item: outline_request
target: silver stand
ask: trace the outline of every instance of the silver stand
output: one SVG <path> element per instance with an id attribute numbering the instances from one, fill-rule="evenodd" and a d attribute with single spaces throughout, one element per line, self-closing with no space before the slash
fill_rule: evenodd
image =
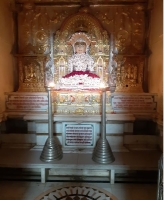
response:
<path id="1" fill-rule="evenodd" d="M 58 141 L 56 137 L 55 139 L 53 136 L 53 128 L 52 111 L 52 107 L 51 92 L 52 88 L 51 87 L 47 87 L 48 93 L 48 131 L 49 135 L 44 146 L 43 150 L 41 154 L 40 159 L 45 162 L 50 162 L 56 160 L 60 160 L 62 158 L 63 154 L 62 150 Z"/>
<path id="2" fill-rule="evenodd" d="M 99 140 L 97 142 L 95 149 L 94 149 L 92 158 L 93 160 L 94 161 L 101 164 L 108 164 L 114 162 L 115 159 L 112 152 L 109 144 L 106 138 L 106 89 L 105 87 L 102 91 L 102 106 L 101 123 L 101 134 Z"/>
<path id="3" fill-rule="evenodd" d="M 158 177 L 157 192 L 157 200 L 163 200 L 163 154 L 162 154 L 158 162 Z"/>

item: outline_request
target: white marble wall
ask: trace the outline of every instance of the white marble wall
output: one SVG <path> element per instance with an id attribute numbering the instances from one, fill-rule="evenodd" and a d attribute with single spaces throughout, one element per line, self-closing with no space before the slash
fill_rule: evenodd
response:
<path id="1" fill-rule="evenodd" d="M 107 138 L 109 142 L 113 147 L 115 150 L 116 151 L 123 149 L 123 137 L 125 133 L 124 131 L 127 130 L 129 131 L 129 134 L 132 134 L 133 128 L 133 123 L 128 122 L 128 123 L 121 121 L 123 122 L 119 122 L 111 123 L 106 125 L 106 132 Z M 36 145 L 39 146 L 43 146 L 45 142 L 48 135 L 48 125 L 45 123 L 36 122 L 35 127 L 36 125 Z M 62 128 L 63 126 L 61 122 L 58 122 L 54 124 L 54 132 L 55 134 L 58 138 L 61 144 L 63 144 L 63 139 L 64 141 L 65 134 Z M 91 123 L 94 124 L 95 128 L 94 138 L 97 142 L 97 140 L 100 136 L 100 132 L 101 126 L 100 128 L 100 123 L 93 123 L 95 122 Z M 65 149 L 70 148 L 72 147 L 68 147 Z M 128 127 L 129 125 L 129 129 Z M 89 122 L 88 123 L 89 125 Z"/>
<path id="2" fill-rule="evenodd" d="M 109 142 L 113 151 L 126 151 L 128 150 L 124 147 L 123 140 L 124 135 L 129 135 L 133 134 L 133 122 L 135 118 L 132 114 L 116 114 L 112 115 L 112 117 L 109 113 L 107 116 L 106 129 L 106 133 L 107 139 Z M 65 131 L 63 129 L 63 122 L 68 123 L 78 123 L 93 124 L 94 126 L 94 145 L 100 136 L 101 132 L 100 116 L 95 117 L 91 116 L 86 116 L 88 117 L 82 116 L 60 116 L 60 115 L 54 117 L 54 125 L 53 127 L 55 136 L 57 136 L 60 142 L 60 143 L 63 147 L 63 151 L 68 152 L 77 152 L 79 148 L 81 152 L 81 147 L 76 147 L 70 146 L 68 147 L 64 146 Z M 28 128 L 29 133 L 36 133 L 36 144 L 35 149 L 42 149 L 48 136 L 48 125 L 46 120 L 39 120 L 39 116 L 35 116 L 36 117 L 35 122 L 33 121 L 28 121 Z M 91 153 L 93 150 L 94 146 L 89 146 L 91 147 L 84 147 L 82 152 L 86 152 Z M 27 117 L 26 115 L 26 121 L 28 117 L 28 120 L 32 117 L 34 118 L 34 115 L 29 116 Z M 74 117 L 76 117 L 76 121 L 75 122 Z M 88 118 L 90 119 L 85 119 Z"/>

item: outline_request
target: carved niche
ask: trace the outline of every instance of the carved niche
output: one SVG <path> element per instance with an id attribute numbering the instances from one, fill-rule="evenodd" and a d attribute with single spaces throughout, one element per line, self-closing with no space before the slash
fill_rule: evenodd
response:
<path id="1" fill-rule="evenodd" d="M 67 64 L 69 57 L 73 56 L 73 51 L 70 39 L 75 33 L 83 33 L 87 36 L 90 41 L 90 50 L 89 54 L 91 55 L 94 60 L 94 73 L 98 75 L 107 85 L 108 83 L 108 78 L 109 80 L 108 73 L 109 57 L 110 45 L 110 41 L 109 36 L 106 30 L 102 29 L 102 28 L 99 23 L 93 16 L 89 14 L 87 8 L 82 8 L 84 9 L 80 9 L 78 13 L 72 16 L 65 20 L 60 30 L 57 31 L 54 36 L 54 67 L 55 65 L 54 81 L 57 85 L 62 76 L 65 76 L 68 72 L 68 64 Z"/>
<path id="2" fill-rule="evenodd" d="M 108 84 L 112 91 L 125 92 L 143 92 L 142 88 L 147 80 L 144 77 L 146 71 L 146 67 L 145 61 L 147 56 L 145 53 L 146 46 L 145 45 L 146 32 L 145 5 L 141 3 L 133 3 L 126 6 L 122 5 L 112 5 L 95 7 L 91 6 L 88 8 L 83 7 L 79 11 L 75 10 L 73 12 L 78 12 L 72 15 L 68 7 L 64 7 L 64 12 L 58 8 L 47 6 L 40 6 L 36 4 L 31 4 L 34 6 L 29 6 L 25 3 L 18 15 L 18 51 L 17 53 L 19 73 L 19 91 L 26 92 L 38 92 L 45 91 L 45 87 L 49 82 L 53 80 L 57 83 L 59 81 L 60 77 L 68 73 L 67 62 L 68 58 L 72 55 L 73 51 L 72 46 L 69 44 L 69 40 L 74 33 L 83 32 L 90 38 L 91 42 L 89 54 L 94 58 L 95 66 L 95 73 L 97 74 Z"/>
<path id="3" fill-rule="evenodd" d="M 102 28 L 99 22 L 96 18 L 89 14 L 88 8 L 81 8 L 79 12 L 67 18 L 63 23 L 60 29 L 54 35 L 53 55 L 54 61 L 54 81 L 56 85 L 58 85 L 61 77 L 69 73 L 68 66 L 68 60 L 73 54 L 73 50 L 72 45 L 74 39 L 75 41 L 80 33 L 80 37 L 85 36 L 89 42 L 89 55 L 93 58 L 94 62 L 94 73 L 96 74 L 108 85 L 109 74 L 108 70 L 109 66 L 110 38 L 106 30 Z M 54 92 L 54 101 L 56 113 L 60 113 L 65 114 L 65 113 L 78 114 L 100 114 L 101 110 L 101 103 L 100 101 L 101 93 L 99 90 L 91 91 L 59 91 Z M 109 100 L 110 93 L 107 91 L 107 103 L 106 107 L 107 109 L 107 113 L 111 113 L 112 109 Z"/>
<path id="4" fill-rule="evenodd" d="M 110 76 L 111 84 L 115 84 L 116 88 L 115 89 L 116 92 L 129 92 L 127 93 L 134 92 L 143 92 L 142 84 L 143 82 L 143 74 L 144 62 L 145 56 L 131 56 L 115 55 L 114 54 L 113 59 L 115 62 L 116 63 L 112 65 L 112 70 L 109 76 Z"/>
<path id="5" fill-rule="evenodd" d="M 44 75 L 46 60 L 46 56 L 18 56 L 19 75 L 19 90 L 17 91 L 24 92 L 43 92 L 45 91 L 44 80 Z"/>

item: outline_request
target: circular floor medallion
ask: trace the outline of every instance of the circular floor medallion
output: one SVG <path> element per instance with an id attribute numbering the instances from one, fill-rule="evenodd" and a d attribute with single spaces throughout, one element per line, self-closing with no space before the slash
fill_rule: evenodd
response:
<path id="1" fill-rule="evenodd" d="M 90 185 L 81 183 L 75 183 L 77 184 L 73 184 L 63 185 L 59 186 L 46 191 L 38 196 L 33 200 L 117 200 L 117 198 L 109 192 L 105 190 L 101 189 L 97 187 L 94 187 Z"/>

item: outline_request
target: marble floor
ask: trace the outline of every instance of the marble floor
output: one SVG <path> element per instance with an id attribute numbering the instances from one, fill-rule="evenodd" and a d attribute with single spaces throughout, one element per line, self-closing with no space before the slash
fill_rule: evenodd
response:
<path id="1" fill-rule="evenodd" d="M 48 164 L 42 163 L 39 158 L 41 152 L 37 151 L 31 151 L 20 149 L 11 150 L 1 149 L 0 152 L 0 200 L 33 200 L 42 193 L 46 191 L 55 187 L 67 184 L 72 184 L 78 182 L 82 182 L 101 189 L 105 190 L 109 192 L 113 195 L 119 200 L 156 200 L 157 192 L 157 174 L 153 174 L 149 175 L 148 171 L 157 169 L 157 165 L 160 153 L 151 152 L 151 153 L 136 152 L 126 153 L 121 154 L 115 151 L 116 162 L 112 163 L 110 167 L 115 166 L 117 170 L 121 170 L 120 173 L 126 172 L 127 168 L 133 172 L 132 175 L 129 171 L 128 182 L 125 177 L 116 177 L 116 181 L 114 184 L 110 184 L 109 177 L 108 179 L 106 174 L 104 177 L 97 178 L 93 176 L 84 179 L 84 173 L 82 178 L 76 179 L 78 177 L 72 176 L 68 179 L 65 174 L 69 175 L 68 174 L 68 166 L 70 167 L 75 166 L 75 169 L 81 170 L 80 166 L 86 166 L 83 164 L 88 164 L 93 167 L 89 171 L 100 169 L 105 173 L 105 166 L 99 165 L 94 163 L 90 157 L 92 155 L 84 155 L 85 159 L 81 159 L 84 157 L 81 153 L 79 159 L 72 159 L 78 157 L 75 154 L 71 155 L 63 156 L 62 160 L 58 162 L 58 168 L 64 170 L 64 177 L 61 178 L 61 173 L 58 179 L 51 167 L 54 167 L 54 163 Z M 33 173 L 29 173 L 28 169 L 22 171 L 22 168 L 30 166 L 30 170 L 37 166 L 52 169 L 49 171 L 50 175 L 46 183 L 41 183 L 40 168 L 34 169 L 37 171 L 30 171 Z M 133 173 L 137 169 L 144 170 L 140 175 L 135 177 L 136 173 Z M 132 177 L 133 181 L 129 178 Z M 11 171 L 8 169 L 11 168 Z"/>
<path id="2" fill-rule="evenodd" d="M 70 184 L 73 182 L 54 182 L 52 181 L 44 183 L 41 183 L 37 181 L 26 181 L 20 180 L 22 181 L 6 180 L 1 180 L 0 183 L 0 200 L 34 200 L 37 196 L 46 191 L 54 187 L 59 186 L 63 184 Z M 156 183 L 147 184 L 149 183 L 140 184 L 142 183 L 118 183 L 112 184 L 105 182 L 92 182 L 87 181 L 87 184 L 92 185 L 90 186 L 98 187 L 107 191 L 113 194 L 119 200 L 156 200 L 157 187 Z"/>

